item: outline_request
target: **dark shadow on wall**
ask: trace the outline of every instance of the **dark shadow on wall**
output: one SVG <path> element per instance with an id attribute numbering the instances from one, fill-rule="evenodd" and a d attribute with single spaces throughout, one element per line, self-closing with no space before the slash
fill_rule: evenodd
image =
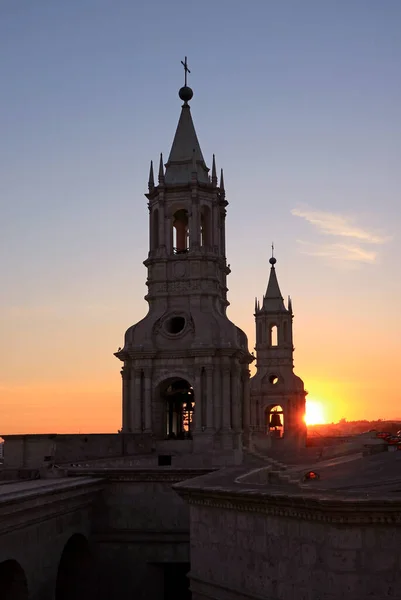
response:
<path id="1" fill-rule="evenodd" d="M 29 596 L 28 591 L 28 587 L 26 577 L 24 571 L 17 561 L 13 560 L 6 560 L 0 564 L 0 596 L 1 600 L 28 600 Z"/>
<path id="2" fill-rule="evenodd" d="M 94 600 L 96 597 L 96 585 L 94 563 L 93 557 L 87 539 L 82 534 L 74 534 L 68 541 L 64 548 L 60 561 L 57 576 L 55 600 Z"/>
<path id="3" fill-rule="evenodd" d="M 190 569 L 190 563 L 168 563 L 163 565 L 164 575 L 164 600 L 168 600 L 172 599 L 177 600 L 191 600 L 190 584 L 188 576 Z"/>

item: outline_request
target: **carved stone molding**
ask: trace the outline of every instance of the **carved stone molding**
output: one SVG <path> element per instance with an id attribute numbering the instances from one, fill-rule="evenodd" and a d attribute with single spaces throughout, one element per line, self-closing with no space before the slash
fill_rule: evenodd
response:
<path id="1" fill-rule="evenodd" d="M 130 370 L 126 368 L 123 368 L 120 372 L 123 380 L 130 380 L 131 376 Z"/>
<path id="2" fill-rule="evenodd" d="M 228 491 L 212 489 L 195 490 L 178 485 L 174 488 L 189 504 L 244 512 L 258 513 L 271 516 L 284 517 L 323 523 L 358 524 L 390 524 L 397 525 L 401 524 L 401 504 L 399 500 L 374 499 L 370 500 L 344 498 L 344 500 L 314 495 L 300 494 L 299 487 L 293 495 L 289 493 L 275 494 L 263 493 L 256 491 Z"/>
<path id="3" fill-rule="evenodd" d="M 122 469 L 114 468 L 89 468 L 77 468 L 69 471 L 69 475 L 82 475 L 95 476 L 104 480 L 110 481 L 127 482 L 156 482 L 177 483 L 207 474 L 217 469 L 193 468 L 195 469 L 185 468 L 160 467 L 148 468 Z"/>

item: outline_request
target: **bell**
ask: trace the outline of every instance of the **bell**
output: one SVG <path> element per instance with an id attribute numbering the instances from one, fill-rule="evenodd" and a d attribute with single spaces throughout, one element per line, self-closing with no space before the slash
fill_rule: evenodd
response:
<path id="1" fill-rule="evenodd" d="M 280 418 L 280 414 L 276 412 L 274 412 L 271 414 L 270 421 L 270 428 L 281 427 L 282 427 L 281 419 Z"/>

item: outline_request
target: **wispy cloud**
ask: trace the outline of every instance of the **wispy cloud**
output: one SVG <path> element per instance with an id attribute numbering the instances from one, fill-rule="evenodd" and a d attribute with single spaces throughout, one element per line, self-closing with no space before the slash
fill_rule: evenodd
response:
<path id="1" fill-rule="evenodd" d="M 362 227 L 356 224 L 354 217 L 334 213 L 315 210 L 309 207 L 299 207 L 291 210 L 292 215 L 302 218 L 315 227 L 319 235 L 334 236 L 341 239 L 341 241 L 330 243 L 298 240 L 301 252 L 308 255 L 317 256 L 330 261 L 353 263 L 363 263 L 374 264 L 378 257 L 378 252 L 368 247 L 381 245 L 391 240 L 391 237 L 367 227 Z"/>
<path id="2" fill-rule="evenodd" d="M 355 218 L 329 212 L 317 211 L 306 208 L 295 208 L 290 212 L 295 216 L 303 218 L 311 224 L 318 228 L 319 232 L 327 235 L 331 235 L 352 238 L 359 241 L 372 244 L 382 244 L 389 241 L 389 237 L 378 234 L 365 228 L 358 227 L 354 223 Z"/>
<path id="3" fill-rule="evenodd" d="M 367 250 L 357 245 L 343 244 L 339 243 L 329 244 L 320 244 L 301 240 L 297 240 L 301 253 L 312 256 L 316 256 L 331 260 L 352 262 L 354 263 L 359 262 L 371 264 L 375 264 L 377 257 L 377 252 Z"/>

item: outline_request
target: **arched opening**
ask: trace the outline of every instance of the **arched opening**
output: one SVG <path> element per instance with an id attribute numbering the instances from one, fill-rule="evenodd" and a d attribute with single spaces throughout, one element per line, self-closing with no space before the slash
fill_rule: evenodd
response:
<path id="1" fill-rule="evenodd" d="M 270 345 L 271 347 L 275 347 L 278 346 L 278 329 L 276 325 L 272 325 L 270 328 Z"/>
<path id="2" fill-rule="evenodd" d="M 152 219 L 152 249 L 157 249 L 159 246 L 159 213 L 158 209 L 153 210 Z"/>
<path id="3" fill-rule="evenodd" d="M 89 600 L 96 597 L 95 591 L 94 570 L 93 560 L 87 539 L 82 534 L 74 534 L 68 541 L 63 550 L 60 561 L 57 575 L 55 600 Z"/>
<path id="4" fill-rule="evenodd" d="M 195 406 L 194 397 L 194 392 L 192 387 L 185 379 L 175 378 L 165 383 L 162 387 L 161 397 L 165 407 L 166 420 L 165 431 L 167 439 L 183 440 L 188 439 L 192 439 L 193 419 Z"/>
<path id="5" fill-rule="evenodd" d="M 267 407 L 265 411 L 266 433 L 275 438 L 279 439 L 283 437 L 284 433 L 284 415 L 282 407 L 279 405 L 272 405 Z"/>
<path id="6" fill-rule="evenodd" d="M 0 563 L 0 596 L 1 600 L 28 600 L 29 595 L 27 581 L 24 570 L 16 560 L 7 560 Z"/>
<path id="7" fill-rule="evenodd" d="M 211 212 L 209 206 L 203 206 L 201 214 L 201 229 L 200 242 L 202 247 L 211 246 Z"/>
<path id="8" fill-rule="evenodd" d="M 174 213 L 173 218 L 173 250 L 175 254 L 180 254 L 188 252 L 189 246 L 189 237 L 188 216 L 188 212 L 184 209 L 180 209 Z"/>

